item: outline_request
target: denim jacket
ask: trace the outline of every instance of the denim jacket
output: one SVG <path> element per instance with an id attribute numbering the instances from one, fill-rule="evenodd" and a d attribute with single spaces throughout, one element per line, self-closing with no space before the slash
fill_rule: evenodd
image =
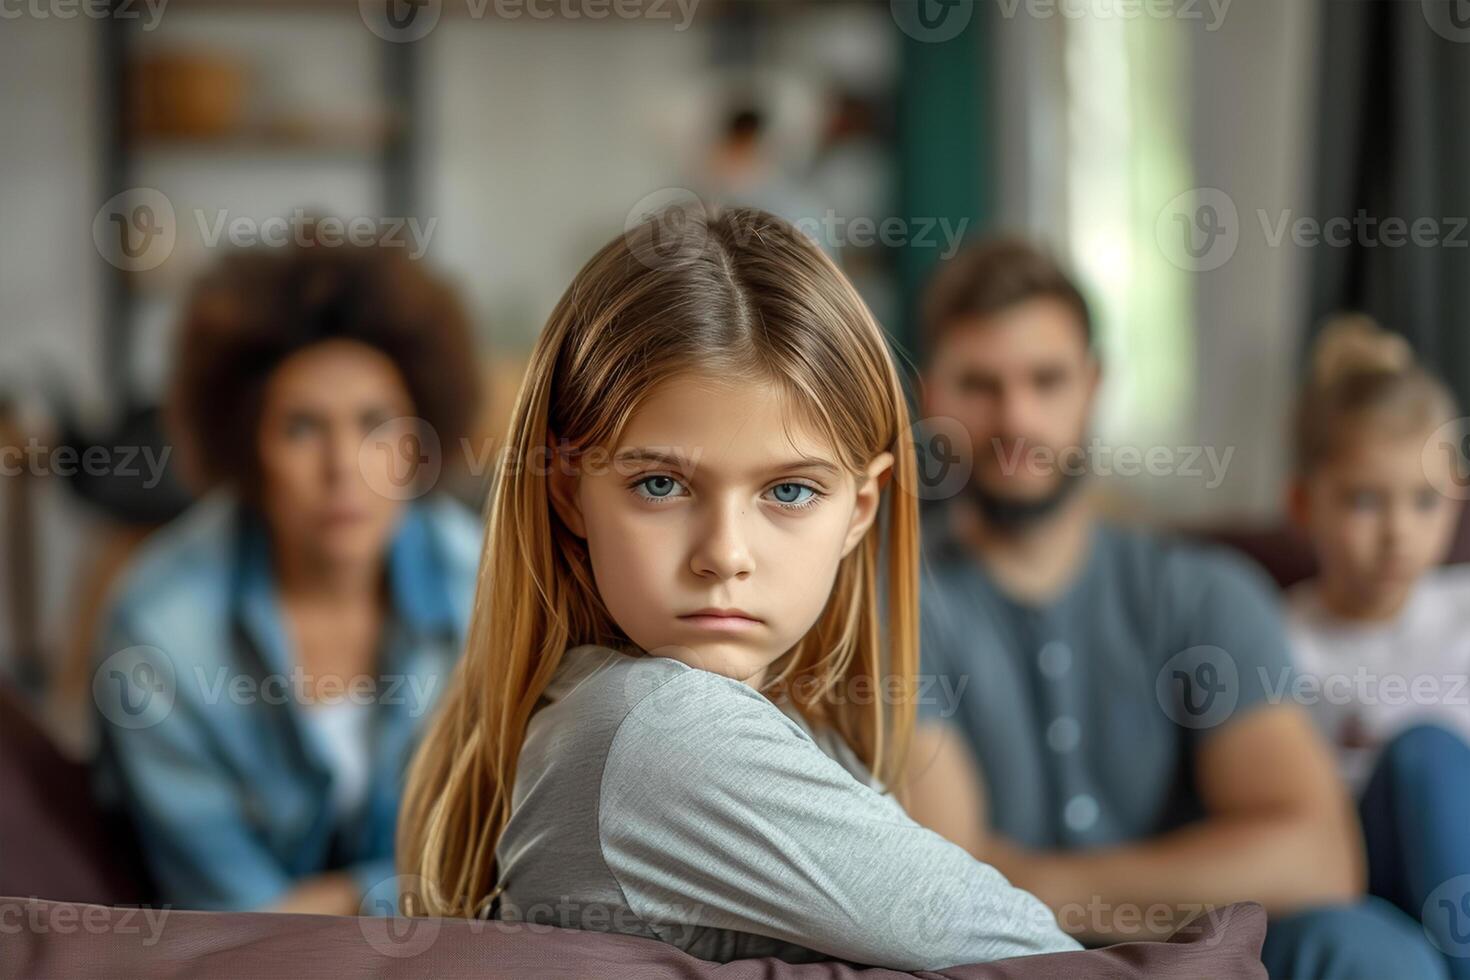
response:
<path id="1" fill-rule="evenodd" d="M 391 608 L 380 643 L 376 687 L 351 696 L 371 702 L 371 774 L 365 800 L 355 819 L 344 823 L 333 814 L 331 757 L 317 728 L 303 719 L 305 679 L 290 648 L 274 585 L 267 534 L 260 520 L 226 494 L 209 496 L 146 542 L 113 595 L 92 678 L 98 741 L 95 776 L 100 797 L 132 818 L 162 902 L 189 909 L 248 909 L 270 904 L 303 878 L 327 870 L 348 869 L 360 885 L 367 914 L 391 914 L 397 901 L 393 840 L 407 761 L 462 649 L 472 604 L 481 538 L 476 518 L 452 500 L 427 498 L 409 504 L 391 540 L 387 562 Z"/>

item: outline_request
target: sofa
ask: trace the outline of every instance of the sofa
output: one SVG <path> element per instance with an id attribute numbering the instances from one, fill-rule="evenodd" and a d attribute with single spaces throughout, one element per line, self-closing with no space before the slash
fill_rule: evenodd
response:
<path id="1" fill-rule="evenodd" d="M 893 980 L 916 976 L 974 980 L 1047 980 L 1151 978 L 1264 980 L 1259 954 L 1266 927 L 1265 910 L 1250 902 L 1227 906 L 1182 927 L 1168 942 L 1131 942 L 1097 950 L 1040 955 L 916 974 L 830 962 L 795 965 L 772 959 L 751 959 L 722 964 L 701 961 L 657 940 L 501 922 L 138 909 L 0 897 L 0 980 L 115 980 L 134 977 L 156 980 L 257 980 L 280 977 L 296 980 L 485 980 L 489 978 L 527 978 L 629 980 Z"/>

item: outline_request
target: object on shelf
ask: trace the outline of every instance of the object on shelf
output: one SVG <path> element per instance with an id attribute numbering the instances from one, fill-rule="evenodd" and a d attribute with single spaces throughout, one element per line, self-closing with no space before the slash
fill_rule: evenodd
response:
<path id="1" fill-rule="evenodd" d="M 209 52 L 168 51 L 142 55 L 128 67 L 128 83 L 131 103 L 132 139 L 186 139 L 211 140 L 231 137 L 239 131 L 244 120 L 249 72 L 244 63 L 227 55 Z"/>

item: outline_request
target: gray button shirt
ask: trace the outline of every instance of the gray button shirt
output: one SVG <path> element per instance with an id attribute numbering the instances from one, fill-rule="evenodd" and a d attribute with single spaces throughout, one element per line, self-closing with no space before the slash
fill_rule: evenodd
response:
<path id="1" fill-rule="evenodd" d="M 957 724 L 984 772 L 992 828 L 1027 846 L 1074 849 L 1137 840 L 1167 831 L 1204 813 L 1194 786 L 1193 762 L 1201 741 L 1255 707 L 1289 693 L 1290 662 L 1277 600 L 1263 573 L 1241 558 L 1219 549 L 1105 525 L 1095 526 L 1081 572 L 1059 597 L 1042 605 L 1014 600 L 996 588 L 977 557 L 949 536 L 945 510 L 927 514 L 921 588 L 923 673 L 930 696 L 919 699 L 920 719 Z"/>
<path id="2" fill-rule="evenodd" d="M 629 656 L 600 646 L 570 649 L 529 726 L 519 761 L 510 819 L 496 851 L 502 889 L 496 917 L 556 926 L 632 934 L 663 940 L 701 958 L 720 961 L 769 955 L 797 963 L 827 957 L 913 972 L 1036 953 L 1079 949 L 1036 898 L 1009 885 L 1000 873 L 911 819 L 839 739 L 823 730 L 817 739 L 798 719 L 743 683 L 666 658 Z"/>

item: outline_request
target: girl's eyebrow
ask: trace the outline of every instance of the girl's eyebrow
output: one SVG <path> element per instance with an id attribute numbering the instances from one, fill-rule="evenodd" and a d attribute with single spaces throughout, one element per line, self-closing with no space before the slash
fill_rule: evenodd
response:
<path id="1" fill-rule="evenodd" d="M 620 451 L 614 457 L 616 462 L 645 462 L 660 463 L 679 468 L 689 468 L 688 459 L 682 454 L 677 452 L 651 448 L 633 448 Z M 799 469 L 814 469 L 826 472 L 833 476 L 840 476 L 841 470 L 836 465 L 820 457 L 805 456 L 773 465 L 770 469 L 776 471 Z"/>

